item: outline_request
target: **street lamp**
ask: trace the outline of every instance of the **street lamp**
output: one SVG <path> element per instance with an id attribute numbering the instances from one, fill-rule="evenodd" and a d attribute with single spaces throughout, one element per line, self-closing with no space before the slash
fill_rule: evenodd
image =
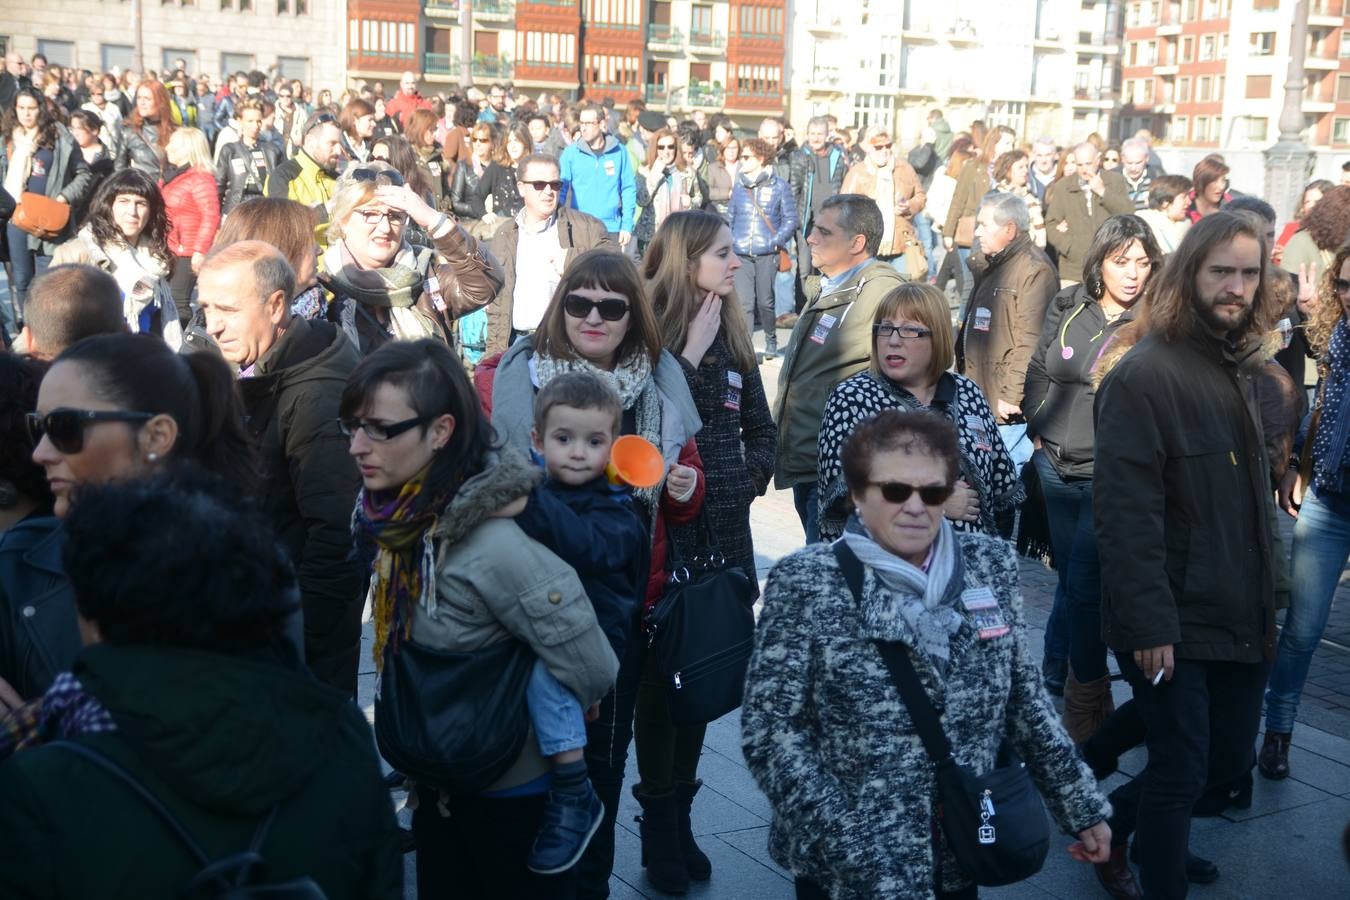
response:
<path id="1" fill-rule="evenodd" d="M 1310 176 L 1314 165 L 1314 154 L 1300 137 L 1305 124 L 1302 107 L 1306 75 L 1304 71 L 1307 35 L 1308 0 L 1297 0 L 1294 7 L 1288 70 L 1282 111 L 1278 122 L 1279 140 L 1264 152 L 1266 177 L 1265 184 L 1265 197 L 1284 221 L 1291 219 L 1297 211 L 1303 188 Z"/>

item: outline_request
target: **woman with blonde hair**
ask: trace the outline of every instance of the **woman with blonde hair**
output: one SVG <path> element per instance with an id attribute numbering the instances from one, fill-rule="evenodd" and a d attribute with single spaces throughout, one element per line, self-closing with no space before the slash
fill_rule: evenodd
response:
<path id="1" fill-rule="evenodd" d="M 431 336 L 452 345 L 452 321 L 489 303 L 502 285 L 502 273 L 495 261 L 481 251 L 476 240 L 447 215 L 431 208 L 388 163 L 373 162 L 347 168 L 330 203 L 329 245 L 319 261 L 319 281 L 328 294 L 328 319 L 339 325 L 364 355 L 392 340 L 412 340 Z M 411 241 L 406 227 L 412 221 L 428 236 L 430 246 Z"/>
<path id="2" fill-rule="evenodd" d="M 485 226 L 496 229 L 502 220 L 515 217 L 523 207 L 523 200 L 519 194 L 517 168 L 522 160 L 532 152 L 533 140 L 526 126 L 518 123 L 505 131 L 497 145 L 496 151 L 477 187 L 477 193 L 485 208 L 483 219 Z"/>
<path id="3" fill-rule="evenodd" d="M 681 154 L 679 137 L 671 129 L 659 129 L 648 144 L 645 164 L 636 173 L 636 203 L 641 210 L 634 229 L 639 260 L 666 216 L 684 210 L 701 209 L 704 204 L 704 191 L 696 174 L 686 163 Z"/>
<path id="4" fill-rule="evenodd" d="M 1027 206 L 1030 223 L 1030 234 L 1038 247 L 1046 248 L 1046 233 L 1042 205 L 1030 187 L 1030 158 L 1024 150 L 1013 150 L 1001 155 L 995 160 L 992 175 L 995 185 L 994 190 L 1013 194 L 1023 199 Z"/>
<path id="5" fill-rule="evenodd" d="M 734 294 L 734 275 L 742 263 L 732 247 L 732 232 L 719 215 L 704 211 L 672 212 L 657 231 L 642 260 L 643 274 L 660 330 L 662 344 L 680 363 L 703 424 L 697 436 L 708 477 L 704 510 L 726 559 L 742 568 L 757 586 L 749 517 L 750 503 L 765 492 L 773 473 L 776 432 L 742 312 Z M 677 545 L 693 536 L 677 529 L 674 534 Z"/>
<path id="6" fill-rule="evenodd" d="M 206 137 L 198 128 L 184 127 L 173 131 L 166 148 L 167 166 L 161 188 L 169 221 L 169 247 L 173 257 L 170 287 L 181 325 L 186 325 L 191 316 L 191 300 L 198 268 L 212 245 L 220 225 L 220 213 L 217 182 Z"/>
<path id="7" fill-rule="evenodd" d="M 496 152 L 496 140 L 493 128 L 488 123 L 478 122 L 469 128 L 470 153 L 459 161 L 452 178 L 450 199 L 452 209 L 457 218 L 478 237 L 484 237 L 479 233 L 478 224 L 486 212 L 484 201 L 478 190 L 481 180 L 486 174 Z"/>
<path id="8" fill-rule="evenodd" d="M 818 466 L 820 540 L 829 542 L 840 536 L 853 507 L 844 477 L 840 450 L 857 425 L 885 410 L 898 409 L 905 412 L 932 411 L 951 421 L 957 430 L 960 449 L 960 476 L 953 494 L 943 503 L 943 513 L 957 531 L 976 531 L 997 535 L 994 516 L 1021 503 L 1025 493 L 986 399 L 976 383 L 951 371 L 955 351 L 948 304 L 939 289 L 923 283 L 904 283 L 883 298 L 874 315 L 872 353 L 869 368 L 836 385 L 825 405 L 819 439 Z"/>

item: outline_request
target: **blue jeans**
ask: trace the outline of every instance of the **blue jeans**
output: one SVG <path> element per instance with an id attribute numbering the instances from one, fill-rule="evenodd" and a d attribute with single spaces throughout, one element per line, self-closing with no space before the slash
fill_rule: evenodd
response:
<path id="1" fill-rule="evenodd" d="M 1091 482 L 1086 480 L 1079 482 L 1066 482 L 1061 479 L 1044 450 L 1036 450 L 1031 459 L 1040 478 L 1057 570 L 1057 586 L 1050 617 L 1045 628 L 1044 654 L 1047 658 L 1066 659 L 1070 653 L 1070 617 L 1068 596 L 1069 570 L 1078 524 L 1085 506 L 1089 524 L 1091 520 Z"/>
<path id="2" fill-rule="evenodd" d="M 918 238 L 926 253 L 929 267 L 928 274 L 930 281 L 936 278 L 938 267 L 940 260 L 936 250 L 941 244 L 932 228 L 932 219 L 927 213 L 921 212 L 914 215 L 912 220 L 915 227 Z"/>
<path id="3" fill-rule="evenodd" d="M 973 288 L 973 276 L 968 265 L 968 260 L 973 248 L 956 246 L 962 272 L 962 283 L 960 296 L 961 302 L 958 320 L 964 322 L 968 304 Z"/>
<path id="4" fill-rule="evenodd" d="M 819 542 L 818 519 L 818 482 L 812 481 L 792 485 L 794 504 L 804 530 L 807 544 Z"/>
<path id="5" fill-rule="evenodd" d="M 0 306 L 0 320 L 11 335 L 17 336 L 18 330 L 17 323 L 23 320 L 23 313 L 30 284 L 38 272 L 46 269 L 51 257 L 36 254 L 28 248 L 29 234 L 10 223 L 6 223 L 7 239 L 10 252 L 12 277 L 6 302 Z"/>
<path id="6" fill-rule="evenodd" d="M 1031 458 L 1034 448 L 1031 438 L 1027 433 L 1027 425 L 1022 423 L 997 426 L 1002 440 L 1010 455 L 1018 472 Z"/>
<path id="7" fill-rule="evenodd" d="M 547 758 L 569 750 L 577 750 L 586 746 L 586 731 L 583 711 L 576 697 L 552 675 L 542 661 L 536 660 L 526 689 L 526 696 L 531 722 L 535 730 L 541 754 Z"/>
<path id="8" fill-rule="evenodd" d="M 1280 635 L 1277 654 L 1265 696 L 1266 731 L 1288 733 L 1293 730 L 1300 698 L 1313 656 L 1325 629 L 1334 594 L 1350 553 L 1350 499 L 1335 494 L 1324 498 L 1311 489 L 1305 498 L 1293 529 L 1291 602 Z"/>

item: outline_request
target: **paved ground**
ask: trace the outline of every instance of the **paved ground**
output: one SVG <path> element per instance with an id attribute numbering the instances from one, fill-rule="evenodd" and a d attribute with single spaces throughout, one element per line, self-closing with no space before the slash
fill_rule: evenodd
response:
<path id="1" fill-rule="evenodd" d="M 1339 595 L 1328 639 L 1315 659 L 1291 753 L 1292 778 L 1276 784 L 1257 777 L 1252 809 L 1193 823 L 1193 851 L 1217 861 L 1223 875 L 1215 885 L 1193 888 L 1192 896 L 1209 900 L 1249 900 L 1297 893 L 1301 900 L 1350 897 L 1350 873 L 1340 847 L 1340 834 L 1350 820 L 1350 601 Z M 712 881 L 692 888 L 689 897 L 753 900 L 794 897 L 790 876 L 769 860 L 766 847 L 770 808 L 747 771 L 740 749 L 739 716 L 734 713 L 709 726 L 700 771 L 705 783 L 694 810 L 695 831 L 714 868 Z M 1104 898 L 1089 867 L 1072 862 L 1064 851 L 1069 839 L 1058 837 L 1044 870 L 1024 884 L 981 892 L 989 898 Z M 803 539 L 789 492 L 771 492 L 752 506 L 751 518 L 761 579 L 777 559 L 800 546 Z M 616 864 L 610 887 L 614 898 L 661 897 L 646 883 L 639 859 L 635 803 L 626 790 L 618 819 Z M 1039 648 L 1054 589 L 1055 574 L 1037 563 L 1023 561 L 1022 582 L 1034 644 Z M 1143 766 L 1143 751 L 1135 751 L 1122 760 L 1122 772 L 1103 784 L 1107 791 Z M 772 398 L 778 368 L 773 362 L 762 368 Z M 363 674 L 363 703 L 369 712 L 373 673 Z M 416 897 L 415 877 L 409 856 L 407 897 Z M 1127 688 L 1116 685 L 1117 702 L 1127 699 Z M 630 750 L 629 775 L 635 770 Z M 1343 579 L 1342 594 L 1350 590 Z"/>

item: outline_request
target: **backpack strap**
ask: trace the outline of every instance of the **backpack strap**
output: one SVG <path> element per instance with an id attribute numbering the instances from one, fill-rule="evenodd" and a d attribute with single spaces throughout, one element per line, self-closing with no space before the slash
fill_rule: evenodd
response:
<path id="1" fill-rule="evenodd" d="M 187 849 L 201 870 L 193 879 L 189 888 L 194 888 L 213 881 L 224 880 L 228 886 L 242 886 L 250 868 L 262 862 L 261 848 L 269 832 L 277 811 L 275 805 L 256 828 L 247 851 L 212 863 L 198 843 L 178 820 L 148 788 L 120 764 L 103 753 L 87 745 L 59 739 L 45 745 L 62 749 L 82 757 L 122 783 L 140 798 L 178 838 Z M 237 877 L 233 885 L 229 884 L 227 875 L 236 873 Z"/>
<path id="2" fill-rule="evenodd" d="M 953 757 L 950 744 L 942 728 L 938 712 L 919 680 L 905 647 L 900 642 L 873 640 L 875 645 L 933 763 L 939 765 Z M 841 538 L 833 544 L 832 548 L 854 600 L 860 607 L 864 572 L 862 562 Z"/>

